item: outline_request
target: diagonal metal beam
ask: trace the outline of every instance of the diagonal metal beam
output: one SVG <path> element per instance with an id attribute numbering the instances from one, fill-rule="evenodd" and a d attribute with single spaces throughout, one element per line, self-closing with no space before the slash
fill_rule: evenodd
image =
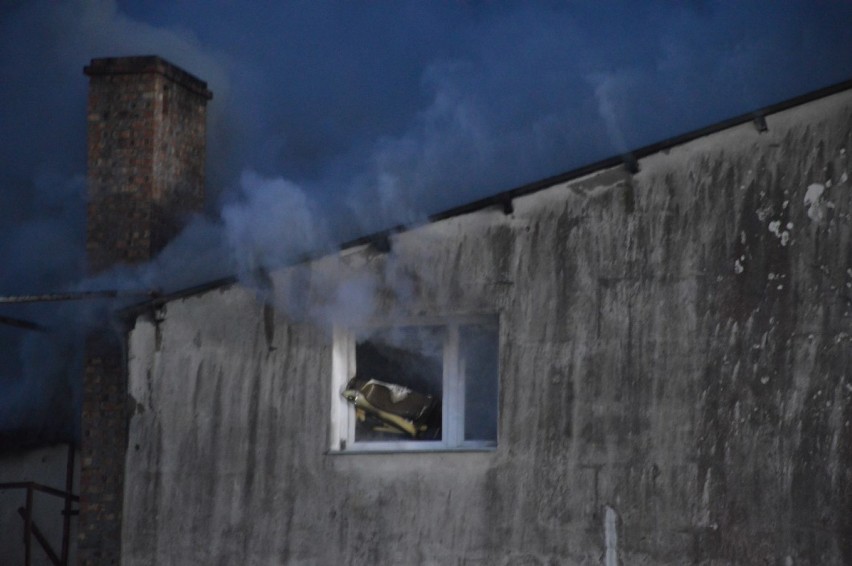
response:
<path id="1" fill-rule="evenodd" d="M 49 328 L 37 323 L 22 319 L 1 315 L 0 316 L 0 324 L 2 324 L 33 331 L 42 332 L 49 332 Z"/>
<path id="2" fill-rule="evenodd" d="M 0 296 L 0 304 L 16 304 L 42 302 L 52 302 L 82 300 L 101 298 L 142 297 L 155 298 L 159 292 L 152 290 L 129 291 L 111 290 L 100 290 L 98 291 L 86 291 L 46 294 L 26 295 Z"/>
<path id="3" fill-rule="evenodd" d="M 22 507 L 18 508 L 18 512 L 25 521 L 31 530 L 32 534 L 43 549 L 54 566 L 63 566 L 60 558 L 53 549 L 45 536 L 32 520 L 25 508 Z"/>

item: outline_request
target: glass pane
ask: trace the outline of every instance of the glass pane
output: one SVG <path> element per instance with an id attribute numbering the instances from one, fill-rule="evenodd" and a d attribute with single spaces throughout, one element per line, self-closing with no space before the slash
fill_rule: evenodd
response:
<path id="1" fill-rule="evenodd" d="M 499 378 L 499 340 L 498 329 L 496 325 L 465 325 L 460 327 L 460 360 L 464 372 L 465 390 L 464 440 L 497 441 L 498 382 Z"/>
<path id="2" fill-rule="evenodd" d="M 349 389 L 358 390 L 360 397 L 356 404 L 356 441 L 441 440 L 441 408 L 443 392 L 443 353 L 445 328 L 435 326 L 409 326 L 378 329 L 358 336 L 356 346 L 356 375 Z"/>

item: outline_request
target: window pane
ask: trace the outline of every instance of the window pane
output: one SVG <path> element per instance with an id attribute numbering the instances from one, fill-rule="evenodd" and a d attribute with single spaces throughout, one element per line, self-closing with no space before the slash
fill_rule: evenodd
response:
<path id="1" fill-rule="evenodd" d="M 498 360 L 499 339 L 497 325 L 465 325 L 460 327 L 460 358 L 465 377 L 464 440 L 497 441 L 498 381 L 499 377 Z"/>
<path id="2" fill-rule="evenodd" d="M 355 438 L 357 442 L 375 440 L 441 440 L 441 407 L 443 391 L 443 362 L 444 328 L 431 326 L 410 326 L 378 329 L 358 338 L 356 346 L 356 383 L 368 404 L 368 409 L 357 412 Z"/>

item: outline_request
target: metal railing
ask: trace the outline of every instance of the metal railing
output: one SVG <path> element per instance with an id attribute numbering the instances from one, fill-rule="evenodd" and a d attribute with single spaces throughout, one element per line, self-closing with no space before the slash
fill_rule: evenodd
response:
<path id="1" fill-rule="evenodd" d="M 26 491 L 25 506 L 18 508 L 18 512 L 24 521 L 25 566 L 31 566 L 33 557 L 32 546 L 33 538 L 40 545 L 54 566 L 68 566 L 70 549 L 70 527 L 71 515 L 79 515 L 79 509 L 72 509 L 72 503 L 79 503 L 80 499 L 78 495 L 73 495 L 74 449 L 73 445 L 69 445 L 66 474 L 66 490 L 61 490 L 35 482 L 16 482 L 0 483 L 0 490 L 15 489 L 22 489 Z M 59 554 L 55 551 L 43 533 L 34 522 L 33 515 L 35 491 L 64 499 L 63 520 L 63 533 L 62 544 Z"/>

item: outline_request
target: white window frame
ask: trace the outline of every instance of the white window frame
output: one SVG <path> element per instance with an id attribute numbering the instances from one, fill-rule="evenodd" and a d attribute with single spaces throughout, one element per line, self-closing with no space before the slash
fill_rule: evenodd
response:
<path id="1" fill-rule="evenodd" d="M 351 328 L 336 325 L 333 329 L 331 427 L 330 451 L 334 453 L 454 451 L 494 450 L 498 440 L 464 440 L 465 381 L 465 369 L 459 355 L 459 327 L 472 324 L 491 324 L 497 326 L 499 343 L 499 321 L 496 315 L 470 315 L 464 316 L 407 319 L 373 323 Z M 356 335 L 365 329 L 400 327 L 404 326 L 433 326 L 446 328 L 443 355 L 442 427 L 440 440 L 355 441 L 356 418 L 354 407 L 340 394 L 356 372 Z M 499 387 L 499 365 L 495 387 Z M 499 418 L 499 410 L 495 407 L 495 419 Z"/>

